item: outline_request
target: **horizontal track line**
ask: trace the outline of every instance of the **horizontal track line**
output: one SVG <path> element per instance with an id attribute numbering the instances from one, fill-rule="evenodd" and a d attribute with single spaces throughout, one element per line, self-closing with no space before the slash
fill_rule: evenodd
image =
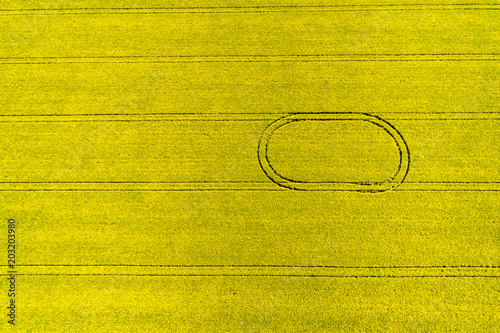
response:
<path id="1" fill-rule="evenodd" d="M 123 123 L 146 122 L 257 122 L 264 121 L 268 122 L 278 120 L 275 118 L 261 118 L 259 119 L 128 119 L 100 120 L 102 119 L 88 120 L 81 119 L 69 120 L 26 120 L 22 119 L 20 120 L 0 120 L 0 123 L 89 123 L 114 122 Z M 387 120 L 408 121 L 498 121 L 500 118 L 476 118 L 471 117 L 467 118 L 396 118 L 383 118 Z"/>
<path id="2" fill-rule="evenodd" d="M 110 122 L 112 123 L 116 122 L 121 123 L 129 123 L 152 122 L 172 122 L 199 121 L 213 121 L 217 122 L 236 121 L 270 121 L 277 120 L 274 118 L 267 119 L 263 118 L 258 119 L 116 119 L 108 120 L 104 119 L 86 120 L 81 119 L 69 120 L 0 120 L 0 123 L 100 123 L 104 122 L 106 123 Z"/>
<path id="3" fill-rule="evenodd" d="M 167 55 L 145 56 L 138 55 L 122 56 L 45 56 L 6 57 L 0 57 L 0 59 L 6 60 L 47 59 L 100 59 L 98 58 L 106 59 L 111 58 L 115 59 L 130 58 L 207 58 L 223 58 L 227 57 L 231 58 L 256 57 L 263 57 L 261 58 L 270 57 L 340 57 L 363 56 L 371 57 L 388 56 L 402 57 L 411 56 L 500 56 L 500 53 L 409 53 L 399 54 L 377 53 L 364 53 L 362 54 L 352 54 L 348 55 L 344 54 L 289 54 L 273 55 L 251 54 L 229 55 Z"/>
<path id="4" fill-rule="evenodd" d="M 264 265 L 266 264 L 258 265 L 240 265 L 236 264 L 232 265 L 209 265 L 205 264 L 195 265 L 185 265 L 181 264 L 175 265 L 147 264 L 17 264 L 16 267 L 143 267 L 188 268 L 321 268 L 344 269 L 434 269 L 438 268 L 447 269 L 474 268 L 478 268 L 499 269 L 500 266 L 488 265 L 431 265 L 385 266 L 348 266 L 326 265 Z M 9 265 L 0 265 L 1 266 L 6 267 Z"/>
<path id="5" fill-rule="evenodd" d="M 94 15 L 117 14 L 214 14 L 222 13 L 231 14 L 240 14 L 265 13 L 276 12 L 280 13 L 295 12 L 365 12 L 388 11 L 445 11 L 478 10 L 483 11 L 500 9 L 498 4 L 469 4 L 400 4 L 378 5 L 336 5 L 314 6 L 248 6 L 204 7 L 139 7 L 117 8 L 54 8 L 0 9 L 0 15 L 6 16 L 23 15 L 54 15 L 58 14 L 75 15 Z"/>
<path id="6" fill-rule="evenodd" d="M 460 275 L 456 274 L 452 275 L 323 275 L 301 274 L 121 274 L 117 273 L 115 274 L 111 273 L 107 274 L 92 273 L 86 274 L 74 273 L 76 274 L 68 273 L 18 273 L 17 276 L 125 276 L 148 277 L 286 277 L 309 278 L 500 278 L 500 275 Z M 4 276 L 8 276 L 8 274 L 1 274 Z"/>
<path id="7" fill-rule="evenodd" d="M 352 59 L 347 59 L 343 60 L 337 59 L 329 59 L 307 60 L 303 59 L 297 60 L 252 60 L 230 61 L 218 60 L 196 61 L 132 61 L 128 62 L 124 61 L 118 62 L 113 61 L 105 62 L 107 61 L 83 62 L 8 62 L 0 62 L 0 65 L 40 65 L 63 64 L 144 64 L 148 63 L 159 64 L 167 64 L 182 63 L 186 64 L 203 63 L 306 63 L 329 62 L 447 62 L 484 61 L 492 62 L 493 61 L 500 61 L 500 56 L 499 58 L 477 59 L 374 59 L 370 60 Z"/>
<path id="8" fill-rule="evenodd" d="M 291 191 L 288 189 L 283 188 L 281 189 L 261 189 L 257 188 L 255 189 L 0 189 L 0 192 L 59 192 L 57 191 L 66 192 L 78 192 L 82 191 L 89 192 L 191 192 L 214 191 L 236 191 L 263 191 L 280 192 Z"/>
<path id="9" fill-rule="evenodd" d="M 264 116 L 268 115 L 272 115 L 274 116 L 279 115 L 283 116 L 292 114 L 294 113 L 287 113 L 279 112 L 281 113 L 263 112 L 245 112 L 231 113 L 203 112 L 197 113 L 193 112 L 189 113 L 183 112 L 185 113 L 137 113 L 133 114 L 105 113 L 93 114 L 89 113 L 77 114 L 11 114 L 13 115 L 5 114 L 0 114 L 0 117 L 67 117 L 90 116 L 102 117 L 106 116 L 125 117 L 136 116 L 159 116 L 174 117 L 187 115 L 198 116 L 205 116 L 209 115 L 214 116 L 224 116 L 251 115 L 260 115 Z M 500 114 L 500 112 L 492 112 L 492 114 Z"/>
<path id="10" fill-rule="evenodd" d="M 212 112 L 191 112 L 187 113 L 138 113 L 130 114 L 108 113 L 100 113 L 94 114 L 90 113 L 70 114 L 11 114 L 13 115 L 5 114 L 0 114 L 0 117 L 67 117 L 90 116 L 97 116 L 95 117 L 108 116 L 124 117 L 133 116 L 165 116 L 172 117 L 186 115 L 200 116 L 213 115 L 222 116 L 251 115 L 277 115 L 286 116 L 291 115 L 310 114 L 315 112 L 294 113 L 292 112 L 288 113 L 280 112 L 272 113 L 274 112 L 232 112 L 228 113 Z M 417 112 L 384 112 L 376 115 L 383 116 L 387 114 L 406 115 L 422 114 L 429 115 L 445 115 L 449 114 L 455 115 L 459 114 L 476 115 L 492 114 L 493 115 L 500 115 L 500 112 Z M 325 112 L 316 112 L 320 114 Z"/>
<path id="11" fill-rule="evenodd" d="M 302 193 L 311 192 L 349 192 L 356 193 L 361 191 L 346 189 L 324 189 L 302 190 L 283 188 L 278 188 L 274 189 L 268 188 L 247 188 L 241 189 L 216 188 L 212 189 L 0 189 L 0 192 L 208 192 L 212 191 L 215 192 L 242 192 L 246 191 L 253 192 L 298 192 Z M 500 189 L 476 189 L 472 188 L 468 189 L 403 189 L 398 188 L 381 193 L 400 192 L 500 192 Z M 368 194 L 372 194 L 370 191 Z"/>
<path id="12" fill-rule="evenodd" d="M 168 55 L 162 56 L 99 56 L 71 57 L 67 56 L 57 57 L 53 56 L 43 57 L 6 57 L 0 58 L 0 64 L 7 65 L 26 65 L 37 64 L 41 65 L 56 64 L 96 64 L 100 63 L 105 64 L 115 63 L 130 64 L 138 63 L 136 64 L 150 63 L 154 64 L 197 63 L 258 63 L 331 62 L 432 62 L 455 61 L 500 61 L 500 54 L 496 53 L 487 53 L 483 54 L 358 54 L 344 55 L 340 54 L 324 55 L 227 55 L 189 56 L 172 56 Z"/>
<path id="13" fill-rule="evenodd" d="M 0 184 L 214 184 L 237 183 L 248 183 L 252 184 L 257 183 L 257 184 L 264 183 L 268 183 L 271 181 L 0 181 Z"/>
<path id="14" fill-rule="evenodd" d="M 262 184 L 271 183 L 271 181 L 245 181 L 241 180 L 229 181 L 210 181 L 205 181 L 0 181 L 0 184 L 126 184 L 192 184 L 241 184 L 239 183 L 248 184 Z M 401 184 L 479 184 L 500 184 L 500 181 L 405 181 Z M 360 185 L 367 184 L 374 185 L 378 182 L 359 182 L 337 181 L 326 181 L 321 183 L 329 184 L 333 183 L 348 184 L 356 184 Z"/>
<path id="15" fill-rule="evenodd" d="M 78 10 L 187 10 L 214 9 L 218 10 L 223 9 L 257 9 L 280 8 L 341 8 L 374 7 L 443 7 L 441 6 L 450 7 L 454 7 L 458 6 L 460 7 L 495 6 L 500 6 L 500 4 L 461 3 L 455 4 L 430 4 L 414 3 L 412 4 L 385 4 L 387 5 L 373 4 L 334 5 L 275 5 L 253 6 L 196 6 L 174 7 L 86 7 L 64 8 L 29 8 L 25 9 L 21 8 L 13 9 L 0 9 L 0 11 L 43 11 L 66 10 L 70 11 L 73 10 L 77 11 Z"/>

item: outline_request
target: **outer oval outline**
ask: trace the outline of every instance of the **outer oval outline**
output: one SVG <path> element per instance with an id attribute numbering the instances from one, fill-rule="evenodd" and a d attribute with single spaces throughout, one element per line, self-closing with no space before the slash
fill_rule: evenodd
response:
<path id="1" fill-rule="evenodd" d="M 404 181 L 409 171 L 410 163 L 410 155 L 408 145 L 399 131 L 391 124 L 379 117 L 364 113 L 349 113 L 309 113 L 291 114 L 283 117 L 273 122 L 263 131 L 258 148 L 258 157 L 260 166 L 269 179 L 278 185 L 293 190 L 311 190 L 334 191 L 351 191 L 375 193 L 388 191 L 393 189 Z M 395 142 L 399 150 L 400 162 L 397 170 L 393 177 L 383 182 L 308 182 L 289 179 L 280 175 L 272 166 L 268 157 L 268 145 L 273 133 L 278 129 L 292 122 L 305 121 L 341 121 L 343 120 L 366 121 L 381 128 L 389 134 Z"/>

